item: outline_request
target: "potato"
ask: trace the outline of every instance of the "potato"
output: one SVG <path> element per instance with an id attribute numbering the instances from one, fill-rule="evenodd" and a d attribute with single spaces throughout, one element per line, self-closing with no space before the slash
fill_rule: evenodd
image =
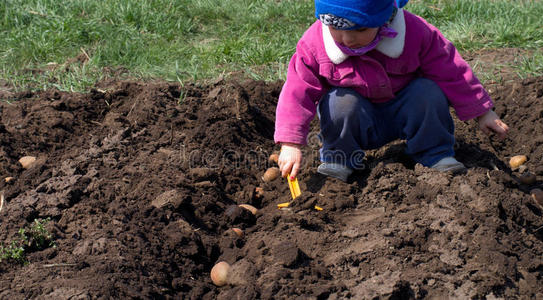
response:
<path id="1" fill-rule="evenodd" d="M 247 204 L 240 204 L 239 207 L 243 208 L 249 211 L 254 215 L 256 215 L 258 211 L 258 209 L 251 205 Z"/>
<path id="2" fill-rule="evenodd" d="M 35 161 L 36 161 L 36 157 L 32 156 L 24 156 L 19 159 L 19 162 L 24 169 L 26 169 L 30 168 Z"/>
<path id="3" fill-rule="evenodd" d="M 279 157 L 278 153 L 274 153 L 276 152 L 272 153 L 269 157 L 269 161 L 270 163 L 274 163 L 276 164 L 278 163 L 278 159 Z"/>
<path id="4" fill-rule="evenodd" d="M 270 167 L 272 168 L 268 168 L 264 174 L 263 173 L 262 180 L 265 182 L 270 182 L 274 180 L 280 176 L 280 172 L 279 168 L 275 167 Z"/>
<path id="5" fill-rule="evenodd" d="M 527 161 L 527 157 L 524 155 L 518 155 L 511 157 L 509 164 L 512 169 L 516 169 Z"/>
<path id="6" fill-rule="evenodd" d="M 242 229 L 238 228 L 232 228 L 232 230 L 238 237 L 243 238 L 244 234 L 244 231 Z"/>
<path id="7" fill-rule="evenodd" d="M 530 193 L 531 193 L 532 198 L 540 205 L 543 206 L 543 192 L 541 189 L 535 188 L 537 189 L 532 189 Z"/>
<path id="8" fill-rule="evenodd" d="M 229 273 L 231 272 L 231 266 L 226 262 L 222 261 L 218 263 L 212 268 L 210 275 L 212 282 L 217 286 L 223 286 L 227 284 L 228 282 Z"/>

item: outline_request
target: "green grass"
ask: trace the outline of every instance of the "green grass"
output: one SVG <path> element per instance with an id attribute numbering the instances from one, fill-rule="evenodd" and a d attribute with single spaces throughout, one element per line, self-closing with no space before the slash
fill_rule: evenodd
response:
<path id="1" fill-rule="evenodd" d="M 17 89 L 40 89 L 53 86 L 63 90 L 86 90 L 96 82 L 109 76 L 126 77 L 141 79 L 158 78 L 177 81 L 192 81 L 213 78 L 220 75 L 241 74 L 257 79 L 272 80 L 284 79 L 287 65 L 299 37 L 314 20 L 313 1 L 303 0 L 131 0 L 106 1 L 88 0 L 71 1 L 64 0 L 1 0 L 0 5 L 0 84 Z M 519 1 L 499 0 L 491 1 L 455 0 L 433 1 L 412 0 L 406 8 L 426 18 L 438 27 L 462 51 L 511 47 L 537 50 L 531 52 L 540 53 L 543 46 L 543 32 L 540 17 L 543 13 L 543 1 Z M 541 55 L 524 58 L 516 69 L 522 76 L 543 73 Z"/>
<path id="2" fill-rule="evenodd" d="M 452 41 L 459 50 L 471 50 L 489 48 L 517 47 L 534 49 L 543 47 L 543 31 L 541 30 L 543 23 L 540 16 L 543 11 L 543 1 L 507 1 L 503 0 L 489 1 L 468 1 L 464 0 L 456 1 L 412 1 L 407 8 L 424 17 L 430 22 L 434 24 Z"/>
<path id="3" fill-rule="evenodd" d="M 524 56 L 520 57 L 515 60 L 516 64 L 518 67 L 516 72 L 520 78 L 524 78 L 534 76 L 543 76 L 543 52 L 539 51 L 530 56 Z"/>

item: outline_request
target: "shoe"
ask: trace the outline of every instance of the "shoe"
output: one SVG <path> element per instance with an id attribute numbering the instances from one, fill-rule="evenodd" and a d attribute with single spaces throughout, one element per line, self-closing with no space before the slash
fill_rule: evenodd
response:
<path id="1" fill-rule="evenodd" d="M 435 169 L 442 172 L 446 172 L 459 173 L 465 171 L 466 169 L 465 165 L 458 161 L 453 157 L 445 157 L 437 162 L 437 163 L 431 166 L 432 169 Z"/>
<path id="2" fill-rule="evenodd" d="M 347 182 L 348 177 L 353 173 L 352 169 L 346 166 L 340 164 L 334 163 L 323 163 L 317 168 L 317 172 L 326 176 L 328 176 L 336 178 L 344 182 Z"/>

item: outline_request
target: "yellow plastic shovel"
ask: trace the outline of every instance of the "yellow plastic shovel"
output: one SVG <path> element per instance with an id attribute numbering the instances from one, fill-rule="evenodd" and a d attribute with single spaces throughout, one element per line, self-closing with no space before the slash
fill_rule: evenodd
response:
<path id="1" fill-rule="evenodd" d="M 288 174 L 287 179 L 292 198 L 293 200 L 302 194 L 301 193 L 301 192 L 297 178 L 295 178 L 291 180 L 290 174 Z M 292 201 L 290 202 L 281 203 L 277 205 L 279 209 L 289 207 L 289 206 Z M 322 210 L 322 208 L 318 206 L 313 207 L 318 211 Z"/>
<path id="2" fill-rule="evenodd" d="M 291 194 L 293 200 L 300 195 L 301 195 L 301 192 L 298 181 L 296 177 L 292 180 L 291 181 L 290 173 L 287 178 Z"/>

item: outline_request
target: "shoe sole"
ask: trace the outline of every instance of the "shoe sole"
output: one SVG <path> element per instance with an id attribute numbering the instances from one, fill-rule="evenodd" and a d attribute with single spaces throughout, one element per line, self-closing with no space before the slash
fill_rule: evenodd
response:
<path id="1" fill-rule="evenodd" d="M 455 165 L 451 166 L 447 166 L 443 168 L 436 168 L 434 169 L 443 172 L 450 172 L 454 174 L 462 173 L 468 170 L 467 169 L 465 166 L 461 165 Z"/>

